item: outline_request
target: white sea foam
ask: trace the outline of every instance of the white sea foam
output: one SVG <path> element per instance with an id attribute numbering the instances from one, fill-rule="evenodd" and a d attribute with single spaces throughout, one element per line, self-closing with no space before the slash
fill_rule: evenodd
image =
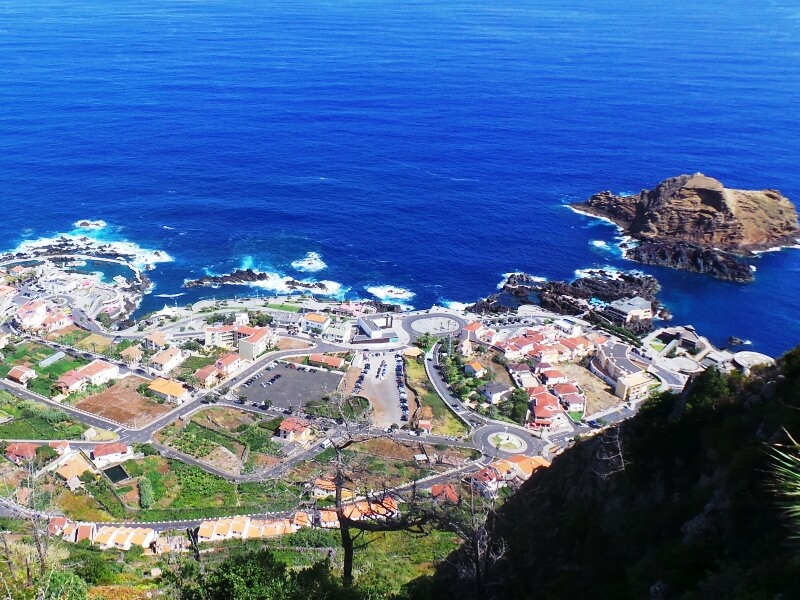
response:
<path id="1" fill-rule="evenodd" d="M 166 230 L 173 230 L 176 228 L 167 225 L 163 225 L 162 228 Z"/>
<path id="2" fill-rule="evenodd" d="M 518 271 L 516 272 L 509 272 L 503 274 L 503 279 L 496 286 L 498 290 L 503 288 L 503 287 L 507 282 L 510 277 L 514 275 L 525 275 L 526 273 Z M 546 277 L 538 276 L 532 276 L 528 275 L 533 282 L 543 283 L 548 281 Z"/>
<path id="3" fill-rule="evenodd" d="M 382 301 L 391 302 L 397 300 L 409 300 L 415 296 L 415 293 L 407 289 L 395 286 L 372 286 L 364 288 L 368 292 Z"/>
<path id="4" fill-rule="evenodd" d="M 618 268 L 607 265 L 596 267 L 574 270 L 575 279 L 599 276 L 601 275 L 607 279 L 616 280 L 620 278 L 624 274 L 631 274 L 639 276 L 645 275 L 643 272 L 635 270 L 622 270 Z"/>
<path id="5" fill-rule="evenodd" d="M 55 236 L 23 241 L 11 253 L 34 253 L 38 250 L 53 246 L 66 239 L 79 247 L 77 254 L 95 255 L 99 252 L 120 254 L 132 257 L 130 262 L 135 266 L 141 268 L 149 264 L 172 262 L 172 257 L 164 251 L 144 248 L 133 242 L 125 240 L 121 241 L 114 241 L 106 239 L 95 239 L 86 235 L 79 235 L 72 233 L 63 233 Z"/>
<path id="6" fill-rule="evenodd" d="M 185 295 L 184 293 L 176 293 L 174 294 L 157 294 L 156 297 L 165 298 L 176 298 Z"/>
<path id="7" fill-rule="evenodd" d="M 448 308 L 455 310 L 461 311 L 465 311 L 470 304 L 462 302 L 455 301 L 441 300 L 442 305 Z"/>
<path id="8" fill-rule="evenodd" d="M 316 272 L 327 268 L 327 264 L 322 259 L 321 255 L 316 252 L 308 252 L 304 258 L 291 262 L 291 266 L 296 270 L 303 272 Z"/>
<path id="9" fill-rule="evenodd" d="M 600 249 L 609 249 L 609 243 L 603 240 L 593 240 L 590 242 L 593 247 Z"/>
<path id="10" fill-rule="evenodd" d="M 785 249 L 800 249 L 800 239 L 797 239 L 798 244 L 793 245 L 779 246 L 773 247 L 763 250 L 756 250 L 752 253 L 757 255 L 767 253 L 774 252 L 778 252 Z"/>
<path id="11" fill-rule="evenodd" d="M 103 229 L 107 226 L 107 222 L 103 220 L 95 220 L 83 219 L 85 220 L 80 220 L 73 223 L 73 226 L 78 229 L 85 230 L 99 230 Z"/>
<path id="12" fill-rule="evenodd" d="M 345 286 L 338 282 L 328 280 L 318 281 L 311 279 L 299 280 L 295 278 L 282 275 L 278 273 L 267 272 L 267 279 L 246 283 L 249 285 L 280 294 L 287 294 L 298 293 L 308 291 L 310 294 L 342 299 L 350 288 Z M 291 285 L 292 280 L 304 284 L 318 286 L 309 288 L 301 287 L 296 287 Z"/>

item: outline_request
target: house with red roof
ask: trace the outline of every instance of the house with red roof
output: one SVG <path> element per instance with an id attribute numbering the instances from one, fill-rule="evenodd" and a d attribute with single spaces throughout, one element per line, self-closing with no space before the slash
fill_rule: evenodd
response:
<path id="1" fill-rule="evenodd" d="M 291 416 L 284 419 L 278 427 L 278 437 L 284 440 L 291 441 L 297 441 L 301 442 L 309 439 L 311 434 L 311 430 L 307 422 L 299 418 Z"/>
<path id="2" fill-rule="evenodd" d="M 540 391 L 531 396 L 530 413 L 533 418 L 528 426 L 537 429 L 551 429 L 554 425 L 558 423 L 559 419 L 563 419 L 563 409 L 559 401 L 558 397 L 547 391 Z"/>
<path id="3" fill-rule="evenodd" d="M 550 386 L 561 383 L 567 383 L 568 381 L 567 377 L 560 370 L 554 369 L 548 369 L 540 372 L 539 377 L 542 383 L 546 385 Z"/>
<path id="4" fill-rule="evenodd" d="M 23 366 L 14 366 L 7 374 L 6 378 L 11 381 L 19 384 L 25 386 L 27 385 L 28 381 L 37 377 L 36 372 L 31 368 Z"/>
<path id="5" fill-rule="evenodd" d="M 487 465 L 475 473 L 470 476 L 470 483 L 485 497 L 490 498 L 495 496 L 504 483 L 503 476 L 494 465 Z"/>
<path id="6" fill-rule="evenodd" d="M 212 364 L 200 368 L 195 371 L 194 375 L 202 386 L 207 388 L 212 387 L 222 378 L 226 375 L 214 365 Z"/>
<path id="7" fill-rule="evenodd" d="M 120 442 L 105 444 L 98 444 L 90 453 L 91 458 L 97 468 L 103 468 L 107 465 L 124 461 L 132 458 L 134 453 L 132 447 Z"/>
<path id="8" fill-rule="evenodd" d="M 458 504 L 460 497 L 454 486 L 448 483 L 449 484 L 439 484 L 431 486 L 431 494 L 434 501 L 438 504 Z"/>
<path id="9" fill-rule="evenodd" d="M 214 366 L 225 374 L 229 376 L 240 369 L 243 363 L 242 358 L 238 353 L 227 353 L 219 358 L 216 362 Z"/>
<path id="10" fill-rule="evenodd" d="M 15 464 L 20 465 L 27 461 L 33 460 L 36 455 L 36 449 L 39 447 L 38 444 L 26 442 L 12 442 L 7 445 L 5 454 L 6 458 Z"/>
<path id="11" fill-rule="evenodd" d="M 343 358 L 319 353 L 314 353 L 309 356 L 309 365 L 331 368 L 337 370 L 341 370 L 346 367 L 346 362 Z"/>
<path id="12" fill-rule="evenodd" d="M 66 394 L 83 391 L 87 384 L 87 380 L 75 370 L 69 370 L 58 378 L 55 385 L 57 386 L 60 392 Z"/>

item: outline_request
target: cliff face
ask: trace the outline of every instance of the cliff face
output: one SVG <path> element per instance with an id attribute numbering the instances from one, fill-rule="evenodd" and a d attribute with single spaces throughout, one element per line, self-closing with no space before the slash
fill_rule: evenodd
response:
<path id="1" fill-rule="evenodd" d="M 721 182 L 700 173 L 683 175 L 665 180 L 651 190 L 644 190 L 635 196 L 619 196 L 606 192 L 595 194 L 585 203 L 577 205 L 581 209 L 612 219 L 635 237 L 648 240 L 680 240 L 737 253 L 744 253 L 792 243 L 799 234 L 797 209 L 788 199 L 775 190 L 741 190 L 725 188 Z"/>
<path id="2" fill-rule="evenodd" d="M 663 395 L 648 402 L 633 419 L 596 437 L 578 443 L 536 474 L 498 510 L 491 559 L 487 564 L 482 590 L 461 568 L 465 554 L 457 552 L 439 567 L 429 595 L 420 598 L 439 598 L 444 590 L 458 598 L 551 599 L 608 598 L 622 599 L 721 598 L 800 598 L 796 561 L 800 555 L 772 480 L 769 446 L 787 441 L 786 430 L 796 438 L 800 432 L 800 347 L 779 360 L 780 365 L 746 380 L 739 376 L 723 377 L 711 370 L 700 376 L 685 397 Z"/>
<path id="3" fill-rule="evenodd" d="M 754 279 L 749 264 L 736 257 L 750 255 L 753 251 L 794 244 L 800 233 L 797 210 L 788 199 L 775 190 L 752 191 L 725 188 L 719 180 L 697 173 L 667 179 L 651 190 L 644 190 L 637 195 L 619 196 L 606 191 L 595 194 L 585 202 L 573 205 L 579 210 L 610 219 L 641 242 L 639 246 L 626 249 L 626 257 L 647 264 L 654 264 L 704 273 L 721 279 L 745 282 Z"/>

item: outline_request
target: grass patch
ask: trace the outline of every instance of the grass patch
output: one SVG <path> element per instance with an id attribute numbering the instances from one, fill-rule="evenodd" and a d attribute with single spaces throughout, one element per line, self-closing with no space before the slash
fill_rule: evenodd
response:
<path id="1" fill-rule="evenodd" d="M 91 333 L 79 342 L 76 347 L 86 350 L 90 350 L 94 352 L 101 352 L 113 345 L 110 338 L 95 333 Z"/>
<path id="2" fill-rule="evenodd" d="M 19 400 L 6 391 L 0 391 L 0 410 L 15 420 L 0 425 L 0 438 L 7 439 L 33 439 L 50 440 L 57 439 L 78 440 L 87 428 L 85 424 L 72 420 L 64 411 L 34 402 Z"/>
<path id="3" fill-rule="evenodd" d="M 408 358 L 404 358 L 406 376 L 410 386 L 419 393 L 418 399 L 422 407 L 429 407 L 433 415 L 435 433 L 441 435 L 461 436 L 467 432 L 467 428 L 454 414 L 434 389 L 427 375 L 422 361 Z"/>
<path id="4" fill-rule="evenodd" d="M 365 398 L 359 396 L 355 396 L 345 400 L 340 409 L 335 401 L 323 399 L 310 401 L 305 405 L 304 410 L 309 415 L 338 419 L 343 417 L 347 419 L 357 418 L 363 415 L 365 411 L 369 408 L 369 401 Z"/>
<path id="5" fill-rule="evenodd" d="M 75 329 L 65 334 L 58 336 L 55 341 L 61 344 L 71 346 L 75 346 L 90 335 L 90 332 L 82 329 Z"/>
<path id="6" fill-rule="evenodd" d="M 276 304 L 268 303 L 264 306 L 270 309 L 296 313 L 301 311 L 301 307 L 295 305 L 287 304 Z"/>

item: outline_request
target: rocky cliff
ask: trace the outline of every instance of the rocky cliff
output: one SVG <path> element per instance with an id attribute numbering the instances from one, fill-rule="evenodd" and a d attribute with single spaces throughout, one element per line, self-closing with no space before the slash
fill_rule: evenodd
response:
<path id="1" fill-rule="evenodd" d="M 699 173 L 666 179 L 651 190 L 644 190 L 637 195 L 619 196 L 607 191 L 593 195 L 586 202 L 573 205 L 579 210 L 610 219 L 624 229 L 627 234 L 645 242 L 657 242 L 662 245 L 657 253 L 651 248 L 632 254 L 631 258 L 645 262 L 698 270 L 720 278 L 742 281 L 752 279 L 741 266 L 746 264 L 740 260 L 724 257 L 724 253 L 746 256 L 755 251 L 786 245 L 793 245 L 800 234 L 797 211 L 792 202 L 775 190 L 742 190 L 725 188 L 722 182 Z M 668 258 L 672 253 L 665 251 L 663 244 L 685 242 L 673 262 Z M 687 250 L 699 259 L 687 261 Z M 705 269 L 695 268 L 692 264 L 702 265 Z"/>
<path id="2" fill-rule="evenodd" d="M 736 374 L 725 378 L 712 369 L 697 378 L 685 396 L 660 395 L 645 404 L 634 418 L 595 437 L 581 441 L 556 458 L 550 468 L 540 470 L 498 510 L 496 519 L 486 528 L 489 535 L 480 580 L 472 574 L 468 544 L 440 564 L 430 586 L 414 598 L 441 598 L 443 594 L 463 600 L 581 599 L 795 598 L 800 597 L 800 580 L 797 576 L 798 545 L 790 539 L 797 534 L 786 517 L 789 500 L 777 494 L 770 446 L 789 442 L 788 433 L 796 437 L 799 432 L 800 349 L 795 349 L 773 366 L 746 379 Z"/>

